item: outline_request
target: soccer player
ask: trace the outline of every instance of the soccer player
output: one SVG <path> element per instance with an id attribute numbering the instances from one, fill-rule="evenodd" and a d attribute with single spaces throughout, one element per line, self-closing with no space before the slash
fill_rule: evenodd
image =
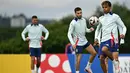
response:
<path id="1" fill-rule="evenodd" d="M 119 73 L 120 67 L 119 69 L 119 65 L 118 54 L 119 54 L 118 49 L 119 51 L 118 46 L 118 28 L 120 32 L 120 39 L 124 39 L 125 37 L 126 32 L 126 28 L 123 22 L 119 16 L 111 11 L 111 2 L 109 1 L 103 1 L 102 4 L 101 3 L 104 13 L 104 15 L 99 18 L 99 21 L 100 23 L 97 28 L 95 32 L 95 40 L 97 40 L 97 37 L 101 29 L 101 41 L 99 55 L 100 55 L 101 65 L 104 65 L 103 60 L 104 62 L 105 56 L 108 56 L 113 62 L 115 68 L 115 72 L 118 73 Z M 108 73 L 107 72 L 106 68 L 103 68 L 106 66 L 102 66 L 102 68 L 104 72 L 104 73 Z"/>
<path id="2" fill-rule="evenodd" d="M 48 36 L 49 36 L 49 32 L 48 31 L 43 25 L 38 23 L 38 19 L 37 16 L 32 16 L 32 23 L 26 26 L 27 27 L 23 30 L 22 34 L 21 34 L 24 41 L 28 41 L 29 43 L 30 52 L 31 60 L 31 69 L 32 73 L 35 73 L 34 68 L 34 61 L 36 56 L 37 62 L 37 66 L 36 64 L 37 69 L 36 72 L 38 73 L 38 70 L 40 66 L 41 56 L 41 46 L 42 48 L 41 41 L 43 40 L 47 40 Z M 42 32 L 46 33 L 45 34 L 45 38 L 42 36 Z M 28 37 L 26 38 L 25 39 L 25 34 L 28 33 Z"/>
<path id="3" fill-rule="evenodd" d="M 96 52 L 93 47 L 88 41 L 85 36 L 86 32 L 90 32 L 94 31 L 94 28 L 92 28 L 88 29 L 86 24 L 86 20 L 82 17 L 82 9 L 80 7 L 76 7 L 74 10 L 75 14 L 76 17 L 71 21 L 68 32 L 68 37 L 71 44 L 74 50 L 75 49 L 76 50 L 77 60 L 76 68 L 76 72 L 79 73 L 79 66 L 80 62 L 81 54 L 82 53 L 84 49 L 88 51 L 91 55 L 88 62 L 87 66 L 85 67 L 85 71 L 89 72 L 87 73 L 92 73 L 91 66 L 92 63 L 96 55 Z M 76 43 L 78 39 L 78 43 L 76 45 Z"/>

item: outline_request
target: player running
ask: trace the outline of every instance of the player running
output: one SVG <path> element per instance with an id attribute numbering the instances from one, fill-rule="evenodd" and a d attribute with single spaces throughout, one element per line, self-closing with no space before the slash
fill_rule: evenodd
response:
<path id="1" fill-rule="evenodd" d="M 126 32 L 126 28 L 123 22 L 120 17 L 116 14 L 111 12 L 111 2 L 107 1 L 103 1 L 102 3 L 102 7 L 104 12 L 104 15 L 99 18 L 100 23 L 97 28 L 95 32 L 95 40 L 97 40 L 97 37 L 100 32 L 101 32 L 101 40 L 100 49 L 99 53 L 101 61 L 101 64 L 104 65 L 103 60 L 104 62 L 105 57 L 108 56 L 113 62 L 115 68 L 115 72 L 118 73 L 119 73 L 120 68 L 119 67 L 118 52 L 119 54 L 118 49 L 119 51 L 118 46 L 118 28 L 120 32 L 120 39 L 124 39 L 125 37 Z M 102 66 L 102 68 L 104 72 L 104 73 L 108 73 L 107 72 L 106 68 L 103 68 L 106 66 Z"/>
<path id="2" fill-rule="evenodd" d="M 27 27 L 23 30 L 22 34 L 21 34 L 24 41 L 28 41 L 29 43 L 30 52 L 31 60 L 31 72 L 34 73 L 35 73 L 34 68 L 34 61 L 36 56 L 37 62 L 37 66 L 36 64 L 37 70 L 36 68 L 36 73 L 38 73 L 38 70 L 40 66 L 41 56 L 41 46 L 42 48 L 41 41 L 43 40 L 47 40 L 48 36 L 49 36 L 49 32 L 48 31 L 43 25 L 38 23 L 38 19 L 37 16 L 32 16 L 32 23 L 26 26 Z M 42 35 L 42 32 L 46 33 L 45 34 L 45 39 Z M 25 34 L 28 33 L 28 37 L 26 38 L 25 39 Z"/>
<path id="3" fill-rule="evenodd" d="M 68 37 L 73 48 L 74 49 L 76 50 L 77 60 L 76 68 L 76 72 L 79 73 L 79 66 L 80 62 L 81 54 L 85 48 L 91 55 L 90 58 L 86 67 L 85 66 L 85 71 L 87 71 L 89 73 L 93 73 L 91 69 L 91 65 L 96 55 L 96 52 L 93 47 L 88 41 L 85 36 L 86 32 L 91 32 L 95 30 L 92 28 L 88 29 L 86 24 L 86 20 L 82 17 L 82 9 L 80 7 L 76 7 L 74 10 L 76 17 L 71 21 L 68 32 Z M 76 45 L 77 39 L 78 40 L 77 47 Z"/>

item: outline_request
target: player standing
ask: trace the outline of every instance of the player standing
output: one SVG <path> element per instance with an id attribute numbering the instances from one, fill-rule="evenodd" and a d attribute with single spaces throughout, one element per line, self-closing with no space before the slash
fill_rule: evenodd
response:
<path id="1" fill-rule="evenodd" d="M 26 26 L 27 27 L 23 30 L 22 34 L 21 34 L 24 41 L 28 41 L 29 42 L 29 46 L 31 59 L 31 69 L 32 73 L 35 73 L 34 68 L 34 61 L 36 56 L 37 60 L 37 66 L 36 64 L 37 68 L 37 73 L 38 73 L 38 70 L 40 66 L 41 56 L 41 49 L 42 45 L 41 44 L 41 40 L 47 40 L 48 36 L 49 36 L 49 32 L 48 31 L 43 25 L 38 23 L 38 19 L 37 16 L 32 16 L 32 23 Z M 46 33 L 45 34 L 45 38 L 43 37 L 42 36 L 42 32 Z M 26 38 L 25 39 L 25 34 L 28 33 L 28 37 Z"/>
<path id="2" fill-rule="evenodd" d="M 118 49 L 119 51 L 118 46 L 118 28 L 120 32 L 120 39 L 124 39 L 125 37 L 126 32 L 126 28 L 123 22 L 120 17 L 116 14 L 111 12 L 111 2 L 107 1 L 103 1 L 102 3 L 102 7 L 104 12 L 104 15 L 99 18 L 100 23 L 97 28 L 95 32 L 96 36 L 95 34 L 95 40 L 97 40 L 97 37 L 101 29 L 101 41 L 99 55 L 100 55 L 101 65 L 104 65 L 104 63 L 103 63 L 106 56 L 108 56 L 113 62 L 115 69 L 116 73 L 119 73 L 119 66 L 118 53 L 119 55 Z M 106 68 L 103 68 L 106 66 L 102 66 L 102 68 L 104 72 L 104 73 L 108 73 L 107 72 Z"/>
<path id="3" fill-rule="evenodd" d="M 85 36 L 86 32 L 91 32 L 95 30 L 92 28 L 88 29 L 86 24 L 86 20 L 82 17 L 82 9 L 80 7 L 76 7 L 74 10 L 75 14 L 76 17 L 71 21 L 68 32 L 68 37 L 73 48 L 76 49 L 77 62 L 76 67 L 76 72 L 79 73 L 79 66 L 80 62 L 81 54 L 85 48 L 91 55 L 90 58 L 86 67 L 85 66 L 85 71 L 89 72 L 87 73 L 92 73 L 91 69 L 91 65 L 96 55 L 96 52 L 93 47 L 88 41 Z M 78 39 L 78 43 L 76 45 L 76 43 Z"/>

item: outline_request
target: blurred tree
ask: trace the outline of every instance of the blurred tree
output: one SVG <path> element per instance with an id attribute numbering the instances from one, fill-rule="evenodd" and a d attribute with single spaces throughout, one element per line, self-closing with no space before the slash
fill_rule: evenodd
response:
<path id="1" fill-rule="evenodd" d="M 65 17 L 63 17 L 60 21 L 64 24 L 69 25 L 72 20 L 74 17 L 73 15 L 69 15 Z"/>

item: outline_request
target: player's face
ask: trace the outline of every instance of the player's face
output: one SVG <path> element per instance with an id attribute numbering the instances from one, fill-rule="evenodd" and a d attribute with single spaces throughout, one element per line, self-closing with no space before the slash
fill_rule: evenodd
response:
<path id="1" fill-rule="evenodd" d="M 33 18 L 32 21 L 33 24 L 38 24 L 38 19 L 37 18 Z"/>
<path id="2" fill-rule="evenodd" d="M 81 19 L 82 17 L 82 10 L 78 11 L 77 10 L 75 14 L 77 18 Z"/>
<path id="3" fill-rule="evenodd" d="M 111 11 L 111 7 L 109 6 L 107 5 L 109 4 L 106 4 L 102 5 L 102 6 L 104 13 L 109 13 Z"/>

